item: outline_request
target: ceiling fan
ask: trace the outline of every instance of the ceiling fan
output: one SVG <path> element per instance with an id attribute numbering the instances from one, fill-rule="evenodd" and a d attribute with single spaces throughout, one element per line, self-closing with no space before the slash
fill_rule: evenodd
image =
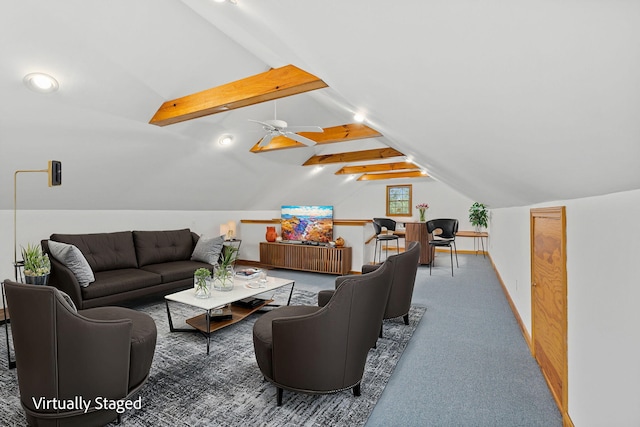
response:
<path id="1" fill-rule="evenodd" d="M 281 136 L 294 140 L 308 146 L 312 146 L 316 144 L 316 142 L 308 138 L 301 136 L 296 132 L 323 132 L 322 128 L 318 126 L 288 126 L 287 122 L 277 119 L 277 108 L 274 101 L 274 120 L 269 120 L 261 121 L 249 119 L 249 121 L 261 124 L 267 133 L 258 144 L 259 147 L 263 147 L 269 144 L 269 143 L 274 137 Z"/>

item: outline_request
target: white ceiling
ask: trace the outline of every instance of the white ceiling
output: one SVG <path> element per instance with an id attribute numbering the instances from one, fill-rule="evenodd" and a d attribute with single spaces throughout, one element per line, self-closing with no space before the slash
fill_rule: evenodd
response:
<path id="1" fill-rule="evenodd" d="M 343 165 L 328 166 L 319 172 L 300 166 L 310 155 L 388 146 L 414 157 L 431 175 L 474 200 L 482 201 L 493 207 L 519 206 L 547 201 L 591 196 L 640 188 L 640 2 L 619 0 L 569 1 L 470 1 L 448 0 L 393 2 L 357 0 L 239 0 L 236 5 L 205 0 L 59 0 L 23 0 L 4 3 L 0 15 L 0 155 L 1 209 L 12 209 L 13 172 L 18 169 L 42 169 L 49 158 L 63 161 L 63 186 L 49 190 L 41 173 L 19 176 L 21 209 L 150 209 L 213 210 L 276 209 L 287 203 L 338 204 L 368 184 L 332 174 Z M 261 136 L 261 127 L 246 120 L 274 118 L 273 101 L 161 128 L 147 123 L 163 102 L 291 63 L 322 78 L 330 88 L 277 100 L 278 116 L 293 125 L 335 126 L 351 122 L 354 111 L 365 111 L 369 125 L 384 134 L 383 138 L 258 154 L 248 152 Z M 34 71 L 48 72 L 59 80 L 60 91 L 45 95 L 33 93 L 22 84 L 22 77 Z M 221 147 L 216 140 L 224 133 L 235 134 L 233 147 Z"/>

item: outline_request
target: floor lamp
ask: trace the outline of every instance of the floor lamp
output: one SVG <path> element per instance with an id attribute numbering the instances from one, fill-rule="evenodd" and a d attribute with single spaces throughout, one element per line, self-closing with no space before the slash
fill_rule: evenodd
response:
<path id="1" fill-rule="evenodd" d="M 14 227 L 14 270 L 15 280 L 18 281 L 18 274 L 19 268 L 22 264 L 22 260 L 19 264 L 17 257 L 17 177 L 19 173 L 48 173 L 48 185 L 49 187 L 61 185 L 61 161 L 50 160 L 48 163 L 48 168 L 39 170 L 17 170 L 14 174 L 14 219 L 13 223 Z"/>

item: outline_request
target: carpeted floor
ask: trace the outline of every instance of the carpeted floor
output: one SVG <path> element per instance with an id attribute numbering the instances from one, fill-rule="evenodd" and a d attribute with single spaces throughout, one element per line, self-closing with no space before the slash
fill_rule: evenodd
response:
<path id="1" fill-rule="evenodd" d="M 249 426 L 276 425 L 315 426 L 364 425 L 379 398 L 412 334 L 426 309 L 422 307 L 411 307 L 409 326 L 405 326 L 401 319 L 385 321 L 384 338 L 379 339 L 377 347 L 370 351 L 362 384 L 362 395 L 356 399 L 349 390 L 329 395 L 309 395 L 284 391 L 283 407 L 276 407 L 275 387 L 263 379 L 255 361 L 251 334 L 253 323 L 259 314 L 253 315 L 241 322 L 216 332 L 212 337 L 210 354 L 206 355 L 206 339 L 198 333 L 169 333 L 164 302 L 156 301 L 136 308 L 152 315 L 158 327 L 158 343 L 150 378 L 142 391 L 142 409 L 130 411 L 123 416 L 121 426 Z M 0 402 L 0 425 L 15 426 L 26 425 L 18 398 L 16 371 L 7 369 L 6 358 L 0 365 Z M 175 303 L 170 306 L 176 327 L 181 327 L 178 320 L 193 316 L 193 308 Z M 297 289 L 293 293 L 292 304 L 315 304 L 315 293 Z M 288 288 L 276 294 L 276 301 L 286 303 Z"/>

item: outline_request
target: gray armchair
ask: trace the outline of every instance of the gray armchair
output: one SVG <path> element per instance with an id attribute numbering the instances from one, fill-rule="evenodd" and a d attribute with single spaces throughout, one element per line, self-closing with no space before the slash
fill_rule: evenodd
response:
<path id="1" fill-rule="evenodd" d="M 384 263 L 375 265 L 367 264 L 362 266 L 362 273 L 366 274 L 376 270 L 382 265 L 389 264 L 392 272 L 391 287 L 384 314 L 384 319 L 390 319 L 402 316 L 405 324 L 409 324 L 408 314 L 410 309 L 415 281 L 418 267 L 421 248 L 420 242 L 414 241 L 409 243 L 406 251 L 399 254 L 388 257 Z M 333 291 L 321 291 L 319 295 L 319 304 L 322 305 L 331 298 Z M 382 325 L 380 328 L 380 336 L 382 336 Z M 339 285 L 338 280 L 335 285 Z"/>
<path id="2" fill-rule="evenodd" d="M 8 308 L 11 312 L 11 330 L 14 344 L 20 400 L 30 426 L 84 426 L 103 425 L 116 419 L 118 415 L 115 410 L 97 410 L 96 398 L 115 400 L 128 399 L 142 387 L 148 377 L 155 349 L 157 332 L 153 319 L 146 314 L 120 307 L 103 307 L 77 311 L 54 287 L 22 284 L 4 280 Z M 86 414 L 83 409 L 59 410 L 36 407 L 41 398 L 50 401 L 75 399 L 77 395 L 91 404 Z"/>
<path id="3" fill-rule="evenodd" d="M 338 277 L 340 284 L 331 298 L 323 307 L 305 306 L 283 306 L 263 315 L 254 323 L 253 336 L 256 359 L 263 376 L 277 387 L 277 406 L 282 404 L 283 389 L 309 393 L 331 393 L 352 388 L 355 396 L 360 396 L 360 386 L 368 352 L 375 345 L 390 289 L 391 269 L 386 265 L 369 274 Z"/>

